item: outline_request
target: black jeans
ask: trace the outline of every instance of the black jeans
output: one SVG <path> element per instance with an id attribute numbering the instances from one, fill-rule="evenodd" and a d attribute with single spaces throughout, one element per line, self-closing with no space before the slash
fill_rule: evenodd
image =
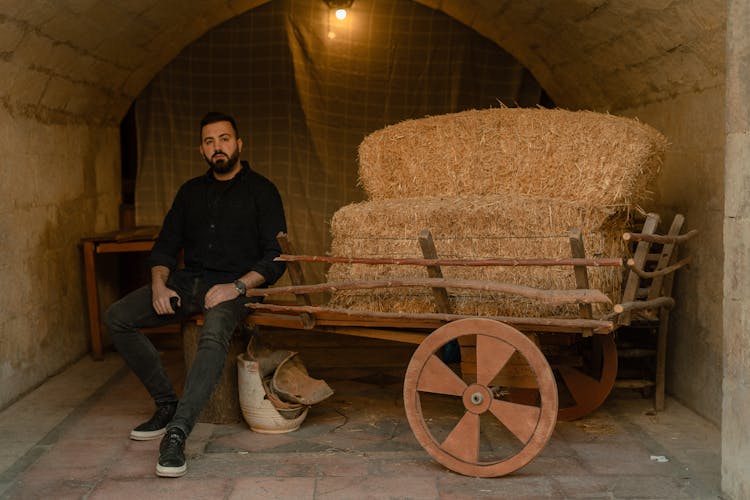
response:
<path id="1" fill-rule="evenodd" d="M 153 308 L 151 286 L 147 285 L 127 295 L 110 306 L 105 315 L 105 320 L 110 337 L 127 364 L 141 381 L 157 405 L 161 405 L 178 402 L 178 397 L 166 374 L 160 357 L 150 340 L 139 332 L 139 328 L 161 326 L 182 321 L 197 313 L 204 313 L 205 320 L 201 331 L 195 358 L 186 378 L 182 399 L 178 403 L 176 413 L 168 428 L 176 427 L 189 435 L 200 413 L 212 394 L 222 374 L 232 335 L 238 324 L 246 318 L 250 311 L 245 305 L 251 299 L 243 297 L 221 303 L 207 310 L 203 307 L 205 293 L 209 288 L 199 276 L 183 271 L 174 271 L 169 278 L 166 286 L 180 294 L 181 306 L 175 315 L 158 315 Z"/>

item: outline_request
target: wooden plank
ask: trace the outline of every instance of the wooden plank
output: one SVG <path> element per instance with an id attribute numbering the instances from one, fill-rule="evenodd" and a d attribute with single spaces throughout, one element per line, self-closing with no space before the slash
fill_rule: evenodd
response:
<path id="1" fill-rule="evenodd" d="M 103 349 L 99 310 L 98 291 L 96 279 L 95 250 L 95 243 L 92 241 L 83 241 L 84 267 L 86 285 L 89 323 L 92 355 L 93 359 L 98 360 L 103 360 Z"/>
<path id="2" fill-rule="evenodd" d="M 437 260 L 438 256 L 430 230 L 421 230 L 418 238 L 421 250 L 425 259 Z M 432 290 L 437 306 L 439 312 L 449 314 L 452 312 L 448 294 L 445 288 L 433 287 Z M 443 278 L 442 270 L 438 264 L 426 266 L 427 273 L 430 278 Z"/>
<path id="3" fill-rule="evenodd" d="M 396 279 L 338 282 L 309 285 L 279 287 L 259 289 L 251 289 L 247 291 L 247 296 L 265 296 L 281 294 L 288 294 L 330 292 L 340 290 L 362 290 L 380 288 L 413 287 L 435 287 L 469 289 L 505 293 L 517 295 L 538 300 L 543 303 L 551 305 L 559 305 L 575 303 L 604 303 L 611 304 L 611 300 L 598 289 L 577 290 L 554 290 L 538 289 L 526 286 L 489 281 L 436 278 L 400 278 Z"/>
<path id="4" fill-rule="evenodd" d="M 424 333 L 403 330 L 393 329 L 362 328 L 354 327 L 326 327 L 318 326 L 315 330 L 320 332 L 359 337 L 376 339 L 393 341 L 402 343 L 415 344 L 420 344 L 427 336 L 430 332 L 422 332 Z"/>
<path id="5" fill-rule="evenodd" d="M 436 265 L 443 266 L 472 267 L 504 266 L 509 267 L 532 266 L 564 266 L 579 265 L 591 267 L 617 267 L 622 266 L 622 259 L 616 258 L 585 258 L 581 259 L 561 258 L 552 259 L 532 258 L 500 258 L 478 259 L 429 259 L 376 257 L 372 258 L 362 257 L 328 256 L 302 255 L 285 254 L 279 256 L 275 260 L 287 262 L 309 262 L 380 265 L 382 264 L 395 265 L 424 266 Z"/>
<path id="6" fill-rule="evenodd" d="M 569 232 L 569 239 L 571 250 L 571 254 L 573 258 L 585 258 L 585 251 L 582 234 L 580 228 L 572 228 Z M 583 266 L 574 266 L 574 271 L 576 282 L 577 289 L 589 289 L 589 283 L 587 267 Z M 582 318 L 590 319 L 593 315 L 591 304 L 579 304 L 579 313 Z M 593 333 L 589 328 L 583 331 L 583 337 L 591 336 Z"/>
<path id="7" fill-rule="evenodd" d="M 260 324 L 265 321 L 264 317 L 268 312 L 275 313 L 284 313 L 291 318 L 300 312 L 308 312 L 315 315 L 317 320 L 317 325 L 333 325 L 334 318 L 344 323 L 350 324 L 354 322 L 373 327 L 379 327 L 388 325 L 395 321 L 402 323 L 413 321 L 425 321 L 448 322 L 464 318 L 471 318 L 477 316 L 435 313 L 402 313 L 359 311 L 311 306 L 287 306 L 259 303 L 248 303 L 247 307 L 264 313 L 254 313 L 247 320 Z M 506 323 L 520 330 L 547 331 L 563 333 L 581 333 L 581 328 L 592 328 L 594 333 L 605 334 L 612 332 L 615 327 L 611 321 L 588 319 L 509 317 L 502 316 L 485 316 L 485 317 Z M 277 318 L 285 315 L 276 314 Z"/>
<path id="8" fill-rule="evenodd" d="M 148 241 L 136 241 L 114 242 L 103 242 L 96 245 L 96 253 L 115 253 L 138 252 L 149 252 L 155 243 L 152 239 Z"/>

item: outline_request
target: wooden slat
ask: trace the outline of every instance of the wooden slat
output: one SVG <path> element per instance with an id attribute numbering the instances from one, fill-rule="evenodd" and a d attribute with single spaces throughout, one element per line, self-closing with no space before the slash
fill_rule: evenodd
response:
<path id="1" fill-rule="evenodd" d="M 379 265 L 385 264 L 392 265 L 425 266 L 433 265 L 465 267 L 478 267 L 501 266 L 511 267 L 532 266 L 564 266 L 579 265 L 591 267 L 618 267 L 623 265 L 622 259 L 616 258 L 587 258 L 581 259 L 561 258 L 553 259 L 531 258 L 500 258 L 478 259 L 418 259 L 414 258 L 360 257 L 332 256 L 300 255 L 286 254 L 286 252 L 273 260 L 288 262 L 308 262 Z"/>
<path id="2" fill-rule="evenodd" d="M 580 228 L 572 228 L 569 233 L 569 238 L 571 249 L 572 258 L 585 258 L 585 251 L 582 234 Z M 583 266 L 574 266 L 574 271 L 576 282 L 577 289 L 589 289 L 589 283 L 587 267 Z M 590 319 L 593 315 L 591 304 L 579 304 L 579 313 L 582 318 Z M 582 336 L 587 337 L 594 333 L 590 330 L 585 330 Z"/>
<path id="3" fill-rule="evenodd" d="M 247 296 L 265 296 L 283 294 L 290 294 L 329 292 L 340 290 L 362 290 L 380 288 L 415 287 L 435 287 L 469 289 L 505 293 L 517 295 L 538 300 L 543 303 L 553 305 L 559 305 L 577 303 L 611 303 L 610 299 L 598 289 L 577 290 L 554 290 L 538 289 L 526 286 L 489 281 L 434 278 L 405 278 L 380 280 L 337 282 L 310 285 L 279 287 L 260 289 L 251 289 L 247 291 Z"/>
<path id="4" fill-rule="evenodd" d="M 421 230 L 418 238 L 421 250 L 425 259 L 436 260 L 438 259 L 437 251 L 435 247 L 432 235 L 429 230 Z M 449 314 L 452 312 L 448 294 L 445 288 L 431 288 L 437 305 L 438 311 L 442 313 Z M 443 278 L 442 270 L 438 264 L 426 266 L 427 273 L 430 278 Z"/>
<path id="5" fill-rule="evenodd" d="M 155 243 L 152 239 L 148 241 L 139 241 L 117 242 L 107 242 L 96 244 L 96 253 L 113 253 L 136 252 L 145 252 L 150 251 Z"/>
<path id="6" fill-rule="evenodd" d="M 263 317 L 266 312 L 276 313 L 275 323 L 283 322 L 277 316 L 285 316 L 277 313 L 285 313 L 291 317 L 302 312 L 307 312 L 316 316 L 316 326 L 323 326 L 334 325 L 337 320 L 343 325 L 350 325 L 356 322 L 361 326 L 381 327 L 391 325 L 395 321 L 405 324 L 414 325 L 420 324 L 427 327 L 464 318 L 471 318 L 476 316 L 452 314 L 430 313 L 400 313 L 360 311 L 311 306 L 297 306 L 256 303 L 248 303 L 247 307 L 264 313 L 254 313 L 247 320 L 257 324 L 264 324 L 268 320 Z M 485 316 L 488 318 L 503 322 L 523 331 L 549 331 L 563 333 L 581 333 L 583 328 L 592 328 L 594 333 L 605 334 L 613 331 L 614 326 L 611 321 L 588 319 L 510 317 L 501 316 Z"/>

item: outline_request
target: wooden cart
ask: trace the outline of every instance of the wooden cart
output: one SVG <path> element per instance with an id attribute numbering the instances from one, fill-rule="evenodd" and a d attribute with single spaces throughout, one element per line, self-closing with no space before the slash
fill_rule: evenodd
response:
<path id="1" fill-rule="evenodd" d="M 652 322 L 658 333 L 655 407 L 661 410 L 664 399 L 664 362 L 669 313 L 675 303 L 671 295 L 674 272 L 690 262 L 689 257 L 678 260 L 677 246 L 697 234 L 695 230 L 682 234 L 684 218 L 678 214 L 665 234 L 656 234 L 659 216 L 649 213 L 639 232 L 627 232 L 622 237 L 631 243 L 631 255 L 625 258 L 585 258 L 583 241 L 579 230 L 570 231 L 571 257 L 564 259 L 512 259 L 440 260 L 427 230 L 418 235 L 424 259 L 355 258 L 296 255 L 284 233 L 278 236 L 293 286 L 250 291 L 252 295 L 295 294 L 297 305 L 265 303 L 249 304 L 254 311 L 249 320 L 253 325 L 311 330 L 418 344 L 406 371 L 403 393 L 406 416 L 419 444 L 437 461 L 455 472 L 476 477 L 493 477 L 508 474 L 530 462 L 548 442 L 558 418 L 568 420 L 584 416 L 602 404 L 614 386 L 617 370 L 617 352 L 613 333 L 634 320 Z M 549 304 L 578 304 L 578 318 L 496 317 L 468 317 L 451 313 L 446 288 L 478 289 L 519 295 Z M 345 289 L 365 289 L 402 286 L 431 288 L 440 313 L 394 313 L 358 311 L 313 305 L 308 294 Z M 543 290 L 496 282 L 443 279 L 441 266 L 569 266 L 576 277 L 577 290 Z M 428 278 L 341 283 L 305 284 L 300 262 L 424 265 Z M 620 302 L 614 305 L 602 291 L 589 288 L 587 268 L 593 266 L 621 266 L 625 275 Z M 459 343 L 461 351 L 460 368 L 445 359 L 445 347 Z M 591 304 L 608 303 L 612 310 L 603 317 L 593 318 Z M 561 345 L 571 347 L 577 355 L 559 354 Z M 546 345 L 557 353 L 549 358 L 543 353 Z M 566 388 L 566 400 L 561 399 L 559 389 Z"/>

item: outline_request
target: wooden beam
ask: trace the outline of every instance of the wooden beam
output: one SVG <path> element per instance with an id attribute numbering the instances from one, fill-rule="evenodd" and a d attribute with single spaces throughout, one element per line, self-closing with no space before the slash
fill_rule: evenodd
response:
<path id="1" fill-rule="evenodd" d="M 261 289 L 251 289 L 247 291 L 247 296 L 265 296 L 289 293 L 293 294 L 327 292 L 333 292 L 339 290 L 361 290 L 381 288 L 412 287 L 435 287 L 469 289 L 512 294 L 534 299 L 546 304 L 555 305 L 578 303 L 604 303 L 611 304 L 611 300 L 599 290 L 595 289 L 577 290 L 554 290 L 538 289 L 527 286 L 479 280 L 465 280 L 437 278 L 401 278 L 397 279 L 361 281 L 335 282 L 312 285 L 277 287 Z"/>

